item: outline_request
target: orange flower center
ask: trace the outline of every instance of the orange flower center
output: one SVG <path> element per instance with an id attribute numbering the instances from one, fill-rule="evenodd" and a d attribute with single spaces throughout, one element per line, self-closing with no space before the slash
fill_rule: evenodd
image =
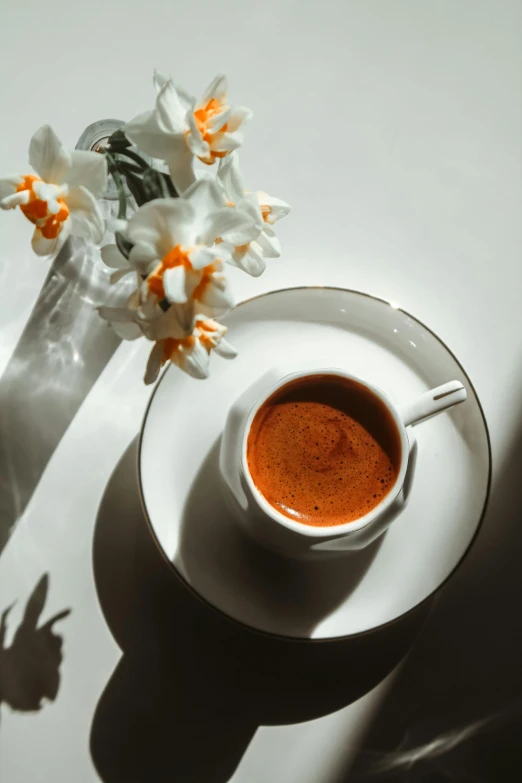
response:
<path id="1" fill-rule="evenodd" d="M 179 339 L 173 338 L 166 338 L 163 342 L 163 351 L 162 366 L 181 348 L 191 349 L 194 344 L 196 339 L 193 334 L 188 336 L 188 337 Z"/>
<path id="2" fill-rule="evenodd" d="M 151 275 L 148 276 L 147 282 L 149 290 L 152 293 L 160 300 L 165 299 L 165 294 L 163 282 L 163 276 L 166 270 L 172 268 L 182 265 L 188 269 L 192 269 L 188 255 L 182 248 L 179 243 L 167 253 Z"/>
<path id="3" fill-rule="evenodd" d="M 248 243 L 243 245 L 235 246 L 234 250 L 238 253 L 242 255 L 247 254 L 245 253 L 249 251 L 250 243 Z"/>
<path id="4" fill-rule="evenodd" d="M 215 347 L 215 340 L 214 333 L 218 332 L 218 327 L 210 321 L 197 321 L 196 326 L 200 329 L 201 333 L 199 339 L 202 345 L 204 346 L 208 353 Z"/>
<path id="5" fill-rule="evenodd" d="M 147 284 L 149 291 L 157 297 L 159 301 L 165 299 L 165 294 L 163 277 L 166 270 L 183 265 L 188 271 L 193 269 L 187 252 L 178 244 L 170 251 L 165 256 L 152 273 L 147 277 Z M 212 275 L 218 270 L 217 264 L 209 264 L 201 270 L 201 277 L 193 292 L 192 296 L 194 300 L 201 301 L 208 286 L 211 282 Z"/>
<path id="6" fill-rule="evenodd" d="M 269 217 L 272 211 L 271 207 L 267 205 L 261 205 L 260 208 L 262 215 L 264 221 L 267 222 L 269 221 Z"/>
<path id="7" fill-rule="evenodd" d="M 203 268 L 202 272 L 202 276 L 198 284 L 194 290 L 193 294 L 193 298 L 198 301 L 201 301 L 204 295 L 206 289 L 210 283 L 212 274 L 218 270 L 214 264 L 211 264 Z"/>
<path id="8" fill-rule="evenodd" d="M 186 349 L 190 350 L 194 345 L 196 339 L 198 339 L 202 346 L 206 349 L 208 354 L 215 346 L 215 339 L 212 334 L 218 332 L 218 327 L 212 321 L 204 320 L 197 320 L 195 326 L 200 331 L 200 335 L 196 338 L 194 333 L 185 338 L 166 338 L 163 342 L 163 352 L 162 365 L 172 358 L 175 353 L 180 349 Z"/>
<path id="9" fill-rule="evenodd" d="M 198 156 L 201 161 L 207 165 L 211 165 L 215 162 L 216 158 L 222 158 L 226 156 L 228 152 L 216 151 L 212 150 L 212 146 L 216 135 L 227 131 L 227 124 L 225 123 L 217 132 L 213 132 L 208 126 L 209 121 L 222 111 L 222 106 L 217 99 L 212 98 L 205 107 L 200 108 L 194 112 L 194 116 L 198 130 L 199 130 L 204 141 L 211 146 L 207 157 Z"/>
<path id="10" fill-rule="evenodd" d="M 69 210 L 63 198 L 57 198 L 60 209 L 56 214 L 50 214 L 48 206 L 48 202 L 37 197 L 33 189 L 34 183 L 43 181 L 34 175 L 26 175 L 23 179 L 22 183 L 16 188 L 16 192 L 29 191 L 29 200 L 27 204 L 20 205 L 21 210 L 28 220 L 37 226 L 45 238 L 49 239 L 53 239 L 57 237 L 61 230 L 62 224 L 69 216 Z"/>

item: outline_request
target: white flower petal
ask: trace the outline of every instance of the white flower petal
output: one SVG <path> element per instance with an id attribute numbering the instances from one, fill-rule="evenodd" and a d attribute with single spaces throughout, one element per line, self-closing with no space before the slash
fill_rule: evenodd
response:
<path id="1" fill-rule="evenodd" d="M 153 340 L 160 340 L 168 338 L 181 339 L 187 336 L 191 333 L 192 316 L 187 319 L 186 307 L 172 304 L 165 313 L 158 308 L 159 312 L 157 316 L 147 321 L 142 322 L 143 331 L 147 338 Z"/>
<path id="2" fill-rule="evenodd" d="M 127 259 L 121 254 L 116 244 L 108 244 L 101 248 L 101 256 L 105 265 L 113 269 L 117 269 L 126 268 L 128 265 Z"/>
<path id="3" fill-rule="evenodd" d="M 239 147 L 243 144 L 244 138 L 242 131 L 236 131 L 232 132 L 225 132 L 216 134 L 213 138 L 211 147 L 214 152 L 231 152 Z"/>
<path id="4" fill-rule="evenodd" d="M 192 224 L 194 217 L 194 211 L 191 205 L 183 199 L 157 199 L 143 205 L 129 220 L 126 236 L 131 243 L 143 246 L 154 246 L 158 253 L 158 258 L 163 258 L 176 244 L 189 245 L 195 244 L 193 235 Z"/>
<path id="5" fill-rule="evenodd" d="M 163 276 L 163 284 L 166 298 L 169 302 L 182 304 L 186 302 L 191 295 L 195 285 L 191 285 L 192 281 L 189 278 L 189 274 L 184 266 L 180 265 L 166 270 Z"/>
<path id="6" fill-rule="evenodd" d="M 140 304 L 140 298 L 139 291 L 135 290 L 129 297 L 127 303 L 127 307 L 131 310 L 137 311 Z M 137 276 L 137 280 L 136 281 L 138 286 L 142 283 L 141 279 Z"/>
<path id="7" fill-rule="evenodd" d="M 232 110 L 229 108 L 227 108 L 221 111 L 210 117 L 206 121 L 206 128 L 210 131 L 214 133 L 220 130 L 228 121 L 231 115 Z"/>
<path id="8" fill-rule="evenodd" d="M 29 162 L 38 175 L 47 182 L 56 184 L 60 184 L 65 181 L 68 172 L 71 166 L 71 157 L 56 135 L 52 128 L 48 125 L 44 125 L 34 134 L 31 140 L 29 150 Z"/>
<path id="9" fill-rule="evenodd" d="M 204 220 L 200 233 L 199 240 L 202 244 L 212 244 L 218 237 L 230 242 L 234 245 L 242 245 L 252 240 L 258 234 L 258 229 L 251 217 L 239 210 L 228 207 L 224 207 L 207 215 Z"/>
<path id="10" fill-rule="evenodd" d="M 246 193 L 242 202 L 240 202 L 239 207 L 242 211 L 250 216 L 254 222 L 259 233 L 266 227 L 266 223 L 265 223 L 259 202 L 255 194 L 251 193 Z"/>
<path id="11" fill-rule="evenodd" d="M 268 232 L 265 230 L 256 238 L 255 243 L 260 246 L 262 253 L 265 258 L 278 258 L 281 254 L 281 247 L 278 239 L 275 235 L 269 236 Z"/>
<path id="12" fill-rule="evenodd" d="M 110 276 L 110 284 L 114 284 L 120 281 L 121 279 L 129 274 L 134 274 L 135 270 L 128 266 L 127 268 L 115 270 Z"/>
<path id="13" fill-rule="evenodd" d="M 264 192 L 261 191 L 257 193 L 260 206 L 266 206 L 270 207 L 270 212 L 267 217 L 267 223 L 272 224 L 283 217 L 284 217 L 289 213 L 291 209 L 290 205 L 283 201 Z"/>
<path id="14" fill-rule="evenodd" d="M 210 248 L 202 246 L 198 246 L 189 253 L 190 262 L 194 270 L 202 270 L 203 268 L 212 264 L 217 260 L 222 258 L 222 253 L 218 247 Z"/>
<path id="15" fill-rule="evenodd" d="M 187 115 L 190 111 L 191 101 L 187 101 L 187 96 L 184 92 L 181 96 L 170 77 L 164 84 L 157 95 L 156 102 L 156 110 L 158 127 L 168 133 L 173 133 L 183 135 L 188 128 L 187 119 Z"/>
<path id="16" fill-rule="evenodd" d="M 110 216 L 106 218 L 106 225 L 107 231 L 114 233 L 118 232 L 122 233 L 126 231 L 128 223 L 127 220 L 117 218 L 117 217 Z"/>
<path id="17" fill-rule="evenodd" d="M 238 130 L 242 125 L 246 125 L 248 121 L 252 118 L 253 112 L 249 109 L 245 107 L 235 107 L 231 112 L 228 121 L 228 131 L 232 133 Z"/>
<path id="18" fill-rule="evenodd" d="M 208 160 L 210 163 L 210 144 L 195 134 L 190 133 L 185 140 L 187 149 L 188 149 L 191 155 L 199 158 L 204 162 Z"/>
<path id="19" fill-rule="evenodd" d="M 190 131 L 185 140 L 188 147 L 193 154 L 200 157 L 204 157 L 207 155 L 210 148 L 208 143 L 204 141 L 195 119 L 193 111 L 191 111 L 187 113 L 187 120 L 189 131 Z"/>
<path id="20" fill-rule="evenodd" d="M 234 152 L 220 160 L 217 178 L 225 192 L 227 200 L 233 201 L 237 205 L 245 198 L 243 178 L 240 169 L 237 155 Z"/>
<path id="21" fill-rule="evenodd" d="M 200 313 L 196 317 L 196 329 L 194 333 L 206 348 L 207 352 L 210 346 L 216 353 L 224 358 L 231 359 L 237 355 L 236 350 L 223 338 L 227 332 L 226 327 L 206 317 Z"/>
<path id="22" fill-rule="evenodd" d="M 178 149 L 180 145 L 184 143 L 183 135 L 172 133 L 166 133 L 163 128 L 159 125 L 157 113 L 153 110 L 139 115 L 125 125 L 123 130 L 128 138 L 138 147 L 149 156 L 165 160 L 174 153 L 172 151 Z"/>
<path id="23" fill-rule="evenodd" d="M 203 291 L 195 301 L 197 309 L 206 315 L 216 316 L 224 313 L 233 307 L 235 303 L 229 286 L 226 277 L 223 275 L 214 274 L 206 286 Z"/>
<path id="24" fill-rule="evenodd" d="M 185 372 L 195 378 L 200 379 L 207 378 L 209 373 L 209 354 L 197 339 L 196 339 L 191 349 L 187 349 L 183 346 L 178 349 L 171 360 L 181 368 Z"/>
<path id="25" fill-rule="evenodd" d="M 171 153 L 164 158 L 168 166 L 171 179 L 177 191 L 181 196 L 195 181 L 196 177 L 193 166 L 193 154 L 183 139 L 183 144 L 173 145 Z"/>
<path id="26" fill-rule="evenodd" d="M 13 209 L 18 206 L 27 204 L 30 198 L 30 194 L 29 190 L 25 190 L 16 192 L 6 196 L 0 201 L 0 208 L 6 210 Z"/>
<path id="27" fill-rule="evenodd" d="M 183 198 L 189 202 L 197 215 L 203 216 L 218 209 L 223 208 L 223 197 L 219 186 L 213 177 L 205 175 L 192 184 L 190 188 L 183 194 Z"/>
<path id="28" fill-rule="evenodd" d="M 121 339 L 128 340 L 133 340 L 143 335 L 143 331 L 137 321 L 136 310 L 131 307 L 133 297 L 131 296 L 128 307 L 111 307 L 103 306 L 98 308 L 98 312 L 101 318 L 108 322 L 115 332 Z"/>
<path id="29" fill-rule="evenodd" d="M 258 277 L 266 270 L 266 263 L 261 252 L 256 249 L 256 242 L 251 242 L 246 250 L 236 249 L 232 252 L 230 261 L 228 263 L 240 269 L 253 277 Z"/>
<path id="30" fill-rule="evenodd" d="M 145 385 L 149 385 L 155 382 L 161 369 L 163 362 L 163 342 L 157 342 L 154 346 L 149 357 L 144 378 Z"/>
<path id="31" fill-rule="evenodd" d="M 7 175 L 6 177 L 0 178 L 0 201 L 11 195 L 15 192 L 17 187 L 23 182 L 23 178 L 18 175 Z"/>
<path id="32" fill-rule="evenodd" d="M 226 75 L 220 74 L 219 73 L 207 88 L 204 93 L 200 105 L 206 106 L 211 99 L 214 98 L 221 103 L 226 101 L 228 89 L 228 83 Z"/>
<path id="33" fill-rule="evenodd" d="M 174 305 L 176 309 L 178 318 L 185 337 L 189 336 L 193 332 L 194 318 L 194 303 L 191 298 L 186 304 L 178 304 Z"/>
<path id="34" fill-rule="evenodd" d="M 53 239 L 46 239 L 42 234 L 39 228 L 35 228 L 32 239 L 32 246 L 33 250 L 37 255 L 42 256 L 55 255 L 61 250 L 71 231 L 71 223 L 70 219 L 68 219 L 62 223 L 62 227 L 57 237 Z"/>
<path id="35" fill-rule="evenodd" d="M 237 351 L 228 341 L 222 338 L 217 344 L 214 349 L 215 353 L 223 358 L 228 359 L 234 359 L 237 355 Z"/>
<path id="36" fill-rule="evenodd" d="M 194 111 L 196 103 L 195 97 L 190 94 L 181 87 L 175 83 L 174 84 L 175 88 L 177 92 L 179 100 L 186 108 L 188 110 Z"/>
<path id="37" fill-rule="evenodd" d="M 200 333 L 210 336 L 214 339 L 219 340 L 227 333 L 227 327 L 217 321 L 210 319 L 205 315 L 198 312 L 195 316 L 195 321 L 196 327 Z"/>
<path id="38" fill-rule="evenodd" d="M 122 340 L 131 341 L 135 340 L 143 336 L 143 333 L 138 324 L 133 322 L 123 323 L 113 322 L 111 326 L 116 335 Z"/>
<path id="39" fill-rule="evenodd" d="M 79 150 L 74 150 L 70 153 L 71 159 L 71 167 L 67 174 L 66 182 L 70 186 L 83 186 L 89 190 L 95 197 L 101 197 L 107 186 L 107 165 L 105 156 L 101 153 Z"/>
<path id="40" fill-rule="evenodd" d="M 102 306 L 97 309 L 100 317 L 112 324 L 113 323 L 135 323 L 135 311 L 134 311 L 128 307 L 116 307 Z"/>
<path id="41" fill-rule="evenodd" d="M 140 323 L 144 324 L 144 331 L 145 329 L 145 325 L 157 318 L 162 311 L 158 304 L 158 298 L 150 291 L 147 280 L 143 280 L 139 275 L 137 279 L 138 290 L 134 293 L 137 299 L 137 308 L 140 319 Z"/>
<path id="42" fill-rule="evenodd" d="M 153 83 L 158 93 L 168 81 L 169 77 L 162 74 L 155 68 L 153 76 Z"/>
<path id="43" fill-rule="evenodd" d="M 132 248 L 129 255 L 128 263 L 141 274 L 149 274 L 159 262 L 161 259 L 158 254 L 158 250 L 155 245 L 148 243 L 137 243 Z"/>
<path id="44" fill-rule="evenodd" d="M 71 233 L 76 236 L 85 237 L 89 238 L 96 243 L 101 241 L 105 230 L 104 220 L 99 206 L 93 195 L 85 187 L 80 186 L 71 188 L 64 199 L 70 209 Z"/>

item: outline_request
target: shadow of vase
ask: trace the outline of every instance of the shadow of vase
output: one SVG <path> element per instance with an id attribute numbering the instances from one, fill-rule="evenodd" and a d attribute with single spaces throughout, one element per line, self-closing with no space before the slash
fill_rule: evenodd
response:
<path id="1" fill-rule="evenodd" d="M 18 342 L 0 380 L 0 553 L 31 498 L 51 457 L 87 395 L 121 342 L 117 336 L 100 318 L 95 306 L 105 301 L 123 297 L 126 289 L 122 286 L 119 292 L 107 292 L 109 272 L 102 262 L 97 248 L 86 240 L 71 237 L 52 263 L 49 273 Z"/>
<path id="2" fill-rule="evenodd" d="M 355 701 L 377 685 L 404 657 L 423 625 L 432 604 L 428 602 L 395 623 L 366 634 L 335 641 L 296 641 L 254 632 L 210 608 L 187 588 L 155 543 L 141 509 L 136 474 L 137 441 L 131 443 L 111 477 L 98 512 L 93 547 L 93 566 L 99 601 L 108 625 L 123 653 L 96 707 L 89 744 L 96 768 L 104 783 L 160 783 L 175 777 L 185 783 L 225 783 L 230 779 L 259 725 L 279 725 L 311 720 L 331 713 Z M 194 510 L 205 514 L 205 504 L 193 498 Z M 316 622 L 326 607 L 319 604 L 314 614 Z M 300 589 L 299 579 L 292 580 L 292 592 Z M 185 545 L 183 555 L 186 561 L 188 550 Z"/>

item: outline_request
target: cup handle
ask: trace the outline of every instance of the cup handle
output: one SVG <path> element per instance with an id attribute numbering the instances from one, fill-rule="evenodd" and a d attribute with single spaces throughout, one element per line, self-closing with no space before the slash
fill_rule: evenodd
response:
<path id="1" fill-rule="evenodd" d="M 405 426 L 413 425 L 423 420 L 428 417 L 443 411 L 467 399 L 467 393 L 465 388 L 461 382 L 454 380 L 433 389 L 421 395 L 407 405 L 399 406 L 398 410 Z"/>

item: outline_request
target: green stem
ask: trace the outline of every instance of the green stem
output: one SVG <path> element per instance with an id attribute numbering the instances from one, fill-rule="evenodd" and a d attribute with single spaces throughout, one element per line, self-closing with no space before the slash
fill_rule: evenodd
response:
<path id="1" fill-rule="evenodd" d="M 118 219 L 125 219 L 126 217 L 127 201 L 123 184 L 118 168 L 116 160 L 112 154 L 106 150 L 105 153 L 107 157 L 108 161 L 111 166 L 111 173 L 118 192 L 119 207 L 118 214 Z"/>
<path id="2" fill-rule="evenodd" d="M 160 176 L 160 188 L 162 193 L 162 197 L 165 198 L 169 198 L 170 196 L 167 185 L 163 176 Z"/>
<path id="3" fill-rule="evenodd" d="M 125 174 L 126 171 L 130 171 L 142 175 L 143 173 L 143 169 L 135 164 L 124 161 L 117 161 L 116 165 L 118 169 L 121 173 Z M 116 154 L 121 154 L 120 152 Z M 112 167 L 112 163 L 110 167 Z"/>
<path id="4" fill-rule="evenodd" d="M 146 169 L 150 166 L 141 158 L 141 156 L 131 150 L 127 149 L 119 149 L 116 154 L 128 157 L 136 162 L 142 171 Z M 110 152 L 105 154 L 111 154 Z"/>

